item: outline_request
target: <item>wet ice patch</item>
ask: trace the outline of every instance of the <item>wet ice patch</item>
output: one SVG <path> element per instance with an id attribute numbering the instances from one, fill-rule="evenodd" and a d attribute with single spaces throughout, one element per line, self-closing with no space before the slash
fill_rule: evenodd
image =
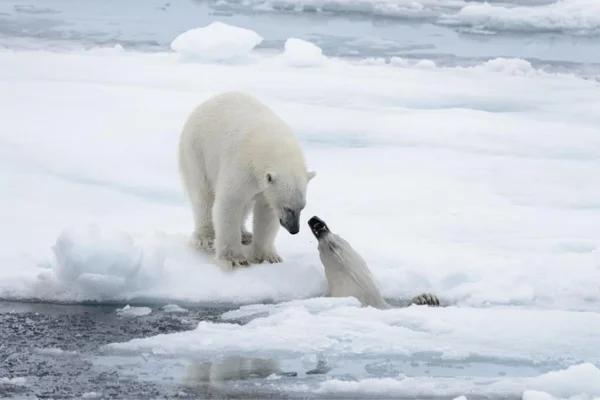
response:
<path id="1" fill-rule="evenodd" d="M 192 29 L 182 33 L 175 38 L 171 44 L 171 49 L 179 54 L 180 58 L 187 61 L 217 61 L 238 60 L 246 57 L 263 39 L 260 35 L 251 30 L 216 21 L 204 27 Z"/>
<path id="2" fill-rule="evenodd" d="M 152 311 L 152 309 L 148 307 L 131 307 L 130 305 L 126 305 L 126 306 L 122 308 L 115 311 L 119 316 L 130 317 L 136 317 L 149 315 Z"/>

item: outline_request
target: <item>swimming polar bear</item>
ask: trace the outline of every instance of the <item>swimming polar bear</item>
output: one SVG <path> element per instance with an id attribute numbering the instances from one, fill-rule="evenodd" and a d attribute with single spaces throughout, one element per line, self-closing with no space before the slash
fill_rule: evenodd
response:
<path id="1" fill-rule="evenodd" d="M 318 240 L 318 248 L 321 261 L 323 265 L 331 297 L 354 297 L 358 299 L 362 306 L 370 306 L 380 309 L 388 309 L 393 307 L 386 302 L 376 285 L 372 274 L 365 261 L 351 246 L 348 242 L 338 235 L 331 232 L 325 222 L 317 216 L 313 216 L 308 222 L 311 231 Z M 433 294 L 424 293 L 411 299 L 412 304 L 439 306 L 440 304 L 438 297 Z"/>
<path id="2" fill-rule="evenodd" d="M 215 95 L 198 106 L 187 119 L 180 137 L 178 163 L 183 182 L 194 212 L 195 228 L 191 241 L 196 248 L 208 251 L 216 250 L 217 263 L 226 269 L 250 266 L 250 262 L 257 263 L 267 262 L 278 263 L 283 261 L 275 248 L 274 243 L 280 224 L 293 236 L 300 231 L 300 215 L 306 204 L 307 184 L 317 173 L 307 170 L 307 164 L 301 147 L 292 129 L 270 109 L 256 98 L 242 92 L 232 91 Z M 253 210 L 253 234 L 247 231 L 243 224 Z M 243 252 L 243 244 L 252 244 L 251 255 L 247 257 Z"/>

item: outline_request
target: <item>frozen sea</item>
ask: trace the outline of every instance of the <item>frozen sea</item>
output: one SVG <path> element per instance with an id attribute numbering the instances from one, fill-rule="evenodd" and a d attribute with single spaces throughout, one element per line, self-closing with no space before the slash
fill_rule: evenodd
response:
<path id="1" fill-rule="evenodd" d="M 4 0 L 0 6 L 0 241 L 0 398 L 327 398 L 600 400 L 600 3 L 596 0 L 242 0 L 196 1 Z M 310 185 L 300 233 L 293 237 L 281 230 L 276 243 L 284 262 L 223 273 L 208 256 L 194 252 L 186 244 L 193 227 L 191 211 L 178 176 L 176 156 L 180 130 L 191 109 L 210 96 L 225 90 L 245 90 L 264 101 L 294 128 L 317 175 Z M 317 214 L 365 257 L 384 296 L 399 307 L 384 311 L 361 307 L 354 298 L 325 298 L 327 287 L 314 240 L 305 222 Z M 403 306 L 409 298 L 424 291 L 439 294 L 445 307 Z"/>

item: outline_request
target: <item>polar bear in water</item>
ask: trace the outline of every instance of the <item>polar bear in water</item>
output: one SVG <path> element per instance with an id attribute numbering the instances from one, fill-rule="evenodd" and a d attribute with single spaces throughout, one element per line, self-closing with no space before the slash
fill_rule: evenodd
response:
<path id="1" fill-rule="evenodd" d="M 346 240 L 330 231 L 326 223 L 317 216 L 313 216 L 308 222 L 311 231 L 318 240 L 318 248 L 321 261 L 323 265 L 331 297 L 354 297 L 358 299 L 362 306 L 370 306 L 380 309 L 393 308 L 384 299 L 374 281 L 373 276 L 365 261 L 351 246 Z M 424 293 L 412 299 L 411 303 L 436 306 L 440 304 L 438 297 L 432 294 Z"/>
<path id="2" fill-rule="evenodd" d="M 215 95 L 198 106 L 187 119 L 181 134 L 179 148 L 179 169 L 194 212 L 195 228 L 191 241 L 196 248 L 208 251 L 216 250 L 217 262 L 227 270 L 263 262 L 278 263 L 283 261 L 275 248 L 274 243 L 280 224 L 293 236 L 300 231 L 300 215 L 306 204 L 307 185 L 316 173 L 308 170 L 304 154 L 292 129 L 266 105 L 248 94 L 233 91 Z M 253 234 L 247 231 L 243 224 L 253 210 Z M 252 244 L 251 256 L 243 254 L 243 244 Z"/>

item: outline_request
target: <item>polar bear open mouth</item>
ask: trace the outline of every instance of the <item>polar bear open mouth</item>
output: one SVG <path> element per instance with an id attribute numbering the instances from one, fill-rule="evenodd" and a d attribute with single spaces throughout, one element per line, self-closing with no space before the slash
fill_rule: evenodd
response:
<path id="1" fill-rule="evenodd" d="M 313 216 L 308 222 L 308 224 L 315 237 L 318 239 L 322 238 L 325 234 L 329 232 L 329 229 L 326 224 L 323 220 L 316 216 Z"/>

